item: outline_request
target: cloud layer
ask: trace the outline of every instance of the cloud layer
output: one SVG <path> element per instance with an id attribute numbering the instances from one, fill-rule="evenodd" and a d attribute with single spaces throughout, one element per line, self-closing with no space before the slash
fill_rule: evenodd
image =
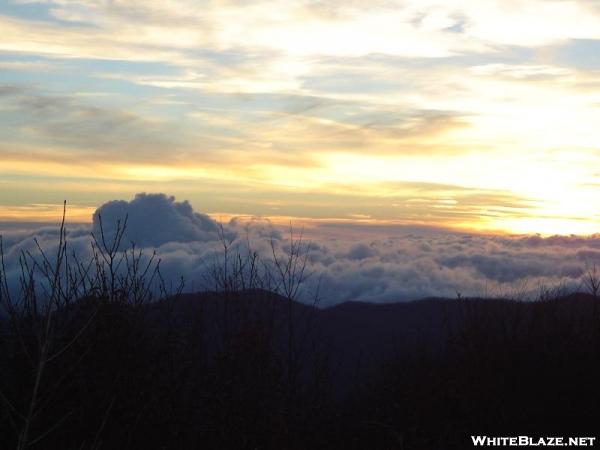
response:
<path id="1" fill-rule="evenodd" d="M 417 227 L 392 227 L 376 229 L 368 225 L 321 224 L 305 230 L 308 256 L 308 269 L 312 274 L 303 291 L 305 300 L 319 288 L 323 306 L 349 300 L 380 302 L 404 301 L 433 296 L 487 296 L 532 294 L 543 285 L 548 286 L 562 283 L 574 289 L 580 286 L 582 273 L 586 268 L 600 263 L 600 237 L 493 236 L 456 233 Z M 130 201 L 110 201 L 96 210 L 93 227 L 72 227 L 69 232 L 69 243 L 82 258 L 90 255 L 90 231 L 98 233 L 100 214 L 107 234 L 111 233 L 117 220 L 128 216 L 127 237 L 139 247 L 158 250 L 165 280 L 175 282 L 183 275 L 188 291 L 213 287 L 206 282 L 209 271 L 222 255 L 218 224 L 208 216 L 194 212 L 187 202 L 180 202 L 163 194 L 140 194 Z M 272 244 L 277 255 L 284 255 L 289 247 L 289 235 L 286 230 L 265 220 L 235 218 L 223 225 L 226 240 L 235 249 L 246 251 L 248 243 L 267 262 L 272 256 Z M 25 250 L 35 251 L 34 235 L 50 253 L 55 247 L 58 235 L 55 228 L 46 227 L 35 230 L 16 231 L 9 229 L 3 233 L 8 273 L 13 285 L 18 281 L 18 255 Z"/>

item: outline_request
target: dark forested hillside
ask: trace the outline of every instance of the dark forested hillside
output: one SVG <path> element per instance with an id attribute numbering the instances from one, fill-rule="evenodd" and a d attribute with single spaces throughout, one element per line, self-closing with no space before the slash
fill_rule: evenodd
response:
<path id="1" fill-rule="evenodd" d="M 47 363 L 39 388 L 37 411 L 31 424 L 29 448 L 235 449 L 380 448 L 465 448 L 472 434 L 587 434 L 600 429 L 597 417 L 600 394 L 600 323 L 594 297 L 580 294 L 531 303 L 489 299 L 433 299 L 393 304 L 345 303 L 325 310 L 304 305 L 259 289 L 225 293 L 188 294 L 138 306 L 84 299 L 55 314 L 55 325 L 64 327 L 61 338 L 67 345 Z M 29 385 L 37 381 L 28 359 L 36 337 L 25 332 L 32 325 L 22 321 L 20 331 L 3 322 L 0 382 L 2 396 L 0 448 L 18 448 L 19 411 L 30 402 Z"/>

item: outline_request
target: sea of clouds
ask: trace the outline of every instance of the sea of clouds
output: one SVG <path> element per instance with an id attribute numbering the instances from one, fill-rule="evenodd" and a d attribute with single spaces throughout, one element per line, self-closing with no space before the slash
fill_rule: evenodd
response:
<path id="1" fill-rule="evenodd" d="M 311 274 L 303 290 L 304 300 L 309 301 L 318 289 L 321 305 L 326 306 L 349 300 L 376 302 L 405 301 L 434 296 L 497 296 L 534 295 L 543 286 L 562 284 L 572 290 L 582 288 L 582 278 L 586 270 L 600 263 L 600 235 L 586 237 L 570 236 L 491 236 L 412 227 L 384 227 L 374 232 L 365 225 L 327 224 L 312 229 L 304 243 L 307 254 L 307 273 Z M 265 260 L 272 259 L 273 251 L 282 257 L 289 248 L 289 231 L 263 219 L 234 219 L 222 224 L 205 214 L 195 212 L 189 203 L 163 194 L 139 194 L 131 201 L 110 201 L 97 209 L 91 225 L 67 226 L 69 247 L 84 260 L 91 256 L 91 231 L 99 237 L 101 224 L 107 241 L 111 240 L 120 221 L 127 217 L 127 227 L 122 246 L 134 244 L 150 253 L 155 249 L 161 260 L 161 271 L 166 281 L 176 283 L 183 275 L 187 292 L 209 289 L 207 273 L 222 256 L 223 238 L 234 248 L 245 252 L 248 245 Z M 45 226 L 34 230 L 2 229 L 5 265 L 9 284 L 16 288 L 20 274 L 19 257 L 23 252 L 37 253 L 35 238 L 49 255 L 57 250 L 59 228 Z"/>

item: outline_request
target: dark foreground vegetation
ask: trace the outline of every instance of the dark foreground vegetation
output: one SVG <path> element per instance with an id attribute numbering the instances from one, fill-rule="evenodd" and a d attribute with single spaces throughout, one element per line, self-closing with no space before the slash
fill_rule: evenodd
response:
<path id="1" fill-rule="evenodd" d="M 21 291 L 11 292 L 2 269 L 0 337 L 0 449 L 436 449 L 472 447 L 469 435 L 595 436 L 600 429 L 600 321 L 596 280 L 590 276 L 590 294 L 564 294 L 559 291 L 544 291 L 536 303 L 491 299 L 430 299 L 409 303 L 387 304 L 348 303 L 324 309 L 294 301 L 306 276 L 300 241 L 291 241 L 287 258 L 275 258 L 268 271 L 260 270 L 256 254 L 230 255 L 225 244 L 223 261 L 210 272 L 214 290 L 198 294 L 182 294 L 179 288 L 167 289 L 160 276 L 159 263 L 135 249 L 120 249 L 121 226 L 111 242 L 95 238 L 93 259 L 84 263 L 68 253 L 64 231 L 56 254 L 23 254 Z"/>

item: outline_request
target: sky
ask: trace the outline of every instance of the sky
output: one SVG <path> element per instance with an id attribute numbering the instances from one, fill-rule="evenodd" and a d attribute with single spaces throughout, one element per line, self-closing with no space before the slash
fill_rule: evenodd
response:
<path id="1" fill-rule="evenodd" d="M 71 220 L 89 222 L 97 207 L 113 199 L 132 199 L 138 192 L 165 192 L 214 217 L 259 216 L 284 221 L 416 226 L 491 233 L 594 234 L 600 225 L 600 0 L 375 0 L 367 3 L 350 0 L 293 0 L 274 2 L 247 0 L 5 0 L 0 5 L 0 222 L 51 221 L 58 217 L 63 199 L 68 200 Z"/>

